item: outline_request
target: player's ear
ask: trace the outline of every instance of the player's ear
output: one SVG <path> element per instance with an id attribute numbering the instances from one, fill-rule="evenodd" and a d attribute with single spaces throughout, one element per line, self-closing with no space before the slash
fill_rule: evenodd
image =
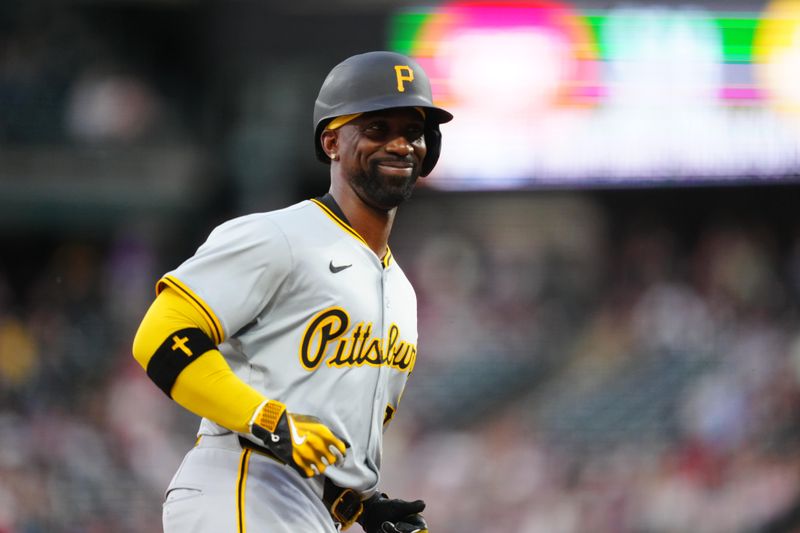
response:
<path id="1" fill-rule="evenodd" d="M 320 136 L 320 142 L 323 150 L 332 160 L 336 160 L 338 157 L 338 132 L 335 130 L 329 130 L 325 129 Z"/>

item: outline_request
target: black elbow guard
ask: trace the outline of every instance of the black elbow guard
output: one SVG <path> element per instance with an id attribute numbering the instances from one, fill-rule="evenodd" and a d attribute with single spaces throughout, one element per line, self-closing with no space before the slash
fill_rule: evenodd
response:
<path id="1" fill-rule="evenodd" d="M 179 374 L 190 364 L 200 356 L 216 347 L 209 337 L 200 328 L 186 328 L 173 333 L 161 344 L 147 364 L 147 374 L 150 378 L 165 394 L 171 398 L 171 390 Z"/>

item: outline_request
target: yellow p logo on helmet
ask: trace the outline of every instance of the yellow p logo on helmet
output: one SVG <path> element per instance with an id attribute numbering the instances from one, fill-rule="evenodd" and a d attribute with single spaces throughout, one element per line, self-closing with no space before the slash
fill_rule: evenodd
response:
<path id="1" fill-rule="evenodd" d="M 405 91 L 404 82 L 412 82 L 414 79 L 414 74 L 412 69 L 407 65 L 395 65 L 394 68 L 396 76 L 397 82 L 397 89 L 400 93 Z"/>

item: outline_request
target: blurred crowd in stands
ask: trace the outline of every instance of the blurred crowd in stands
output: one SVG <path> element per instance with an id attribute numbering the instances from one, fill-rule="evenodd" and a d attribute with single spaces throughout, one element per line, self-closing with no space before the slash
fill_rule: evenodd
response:
<path id="1" fill-rule="evenodd" d="M 22 3 L 11 1 L 0 7 L 0 109 L 0 142 L 11 145 L 68 143 L 73 144 L 153 143 L 173 138 L 184 133 L 174 112 L 165 102 L 147 67 L 129 51 L 123 51 L 109 36 L 110 27 L 95 27 L 83 16 L 62 6 L 46 6 L 36 2 Z"/>
<path id="2" fill-rule="evenodd" d="M 800 531 L 797 512 L 800 483 L 800 333 L 798 326 L 800 234 L 780 245 L 778 227 L 710 217 L 693 235 L 682 235 L 657 219 L 610 233 L 602 215 L 576 216 L 579 207 L 549 202 L 499 201 L 493 214 L 477 208 L 493 202 L 474 197 L 465 204 L 456 224 L 464 228 L 444 245 L 422 246 L 413 273 L 422 292 L 420 353 L 416 381 L 443 390 L 427 397 L 414 387 L 403 402 L 423 409 L 400 418 L 388 441 L 399 447 L 387 479 L 396 492 L 430 499 L 430 520 L 442 531 L 558 533 L 706 532 L 711 533 Z M 508 240 L 517 240 L 516 262 L 509 255 Z M 456 403 L 442 403 L 441 396 L 457 397 Z M 517 386 L 522 375 L 528 388 Z"/>
<path id="3" fill-rule="evenodd" d="M 417 288 L 420 304 L 420 355 L 400 410 L 387 430 L 384 489 L 400 497 L 426 499 L 432 529 L 439 532 L 610 533 L 722 533 L 794 530 L 767 525 L 793 509 L 800 494 L 800 333 L 800 238 L 781 246 L 767 228 L 708 221 L 690 240 L 661 223 L 635 225 L 618 235 L 601 205 L 580 196 L 443 196 L 425 192 L 410 202 L 399 220 L 392 248 Z M 153 296 L 153 281 L 168 267 L 144 239 L 127 235 L 109 243 L 63 242 L 49 251 L 45 263 L 31 266 L 25 285 L 0 284 L 0 533 L 159 531 L 161 494 L 186 449 L 192 445 L 197 420 L 173 405 L 146 377 L 130 356 L 130 344 L 139 319 Z"/>

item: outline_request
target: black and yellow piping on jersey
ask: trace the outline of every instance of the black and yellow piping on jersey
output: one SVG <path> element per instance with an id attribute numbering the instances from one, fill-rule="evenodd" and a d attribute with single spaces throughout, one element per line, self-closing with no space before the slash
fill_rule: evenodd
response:
<path id="1" fill-rule="evenodd" d="M 208 324 L 212 333 L 212 340 L 217 345 L 223 342 L 225 338 L 224 330 L 219 320 L 211 309 L 190 289 L 184 284 L 177 279 L 171 276 L 165 276 L 159 280 L 156 286 L 156 293 L 159 294 L 167 286 L 172 287 L 196 308 L 200 311 L 203 317 Z"/>
<path id="2" fill-rule="evenodd" d="M 251 449 L 243 449 L 240 460 L 239 470 L 237 478 L 236 510 L 237 524 L 237 533 L 247 533 L 245 513 L 246 507 L 245 497 L 246 493 L 246 485 L 249 467 L 251 453 Z"/>
<path id="3" fill-rule="evenodd" d="M 353 228 L 349 224 L 343 217 L 343 214 L 340 215 L 335 212 L 337 211 L 341 212 L 331 195 L 328 194 L 321 198 L 314 198 L 310 200 L 314 203 L 332 220 L 345 231 L 353 237 L 369 248 L 369 246 L 365 239 Z M 387 252 L 380 261 L 385 269 L 390 265 L 392 258 L 391 249 L 387 247 Z"/>

